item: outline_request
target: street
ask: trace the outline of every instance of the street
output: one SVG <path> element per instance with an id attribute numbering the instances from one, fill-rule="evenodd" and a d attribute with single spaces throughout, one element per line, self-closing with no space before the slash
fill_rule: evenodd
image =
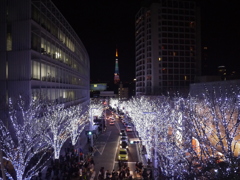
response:
<path id="1" fill-rule="evenodd" d="M 122 123 L 119 119 L 119 118 L 114 119 L 116 120 L 114 125 L 109 125 L 109 120 L 107 120 L 107 127 L 105 131 L 99 136 L 94 145 L 94 151 L 95 149 L 94 158 L 93 156 L 95 163 L 95 175 L 94 179 L 97 179 L 99 172 L 102 167 L 104 167 L 104 171 L 107 171 L 112 172 L 112 170 L 119 171 L 118 159 L 119 141 L 120 137 L 119 132 L 120 134 L 120 129 L 125 129 L 124 125 Z M 128 153 L 129 158 L 126 162 L 127 166 L 130 169 L 130 173 L 134 179 L 140 176 L 135 173 L 135 165 L 139 160 L 137 144 L 129 144 L 129 148 Z M 127 132 L 128 137 L 131 138 L 135 137 L 134 132 Z"/>

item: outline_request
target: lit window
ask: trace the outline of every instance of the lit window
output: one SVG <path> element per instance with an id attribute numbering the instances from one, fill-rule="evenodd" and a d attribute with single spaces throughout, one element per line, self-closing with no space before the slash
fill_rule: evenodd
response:
<path id="1" fill-rule="evenodd" d="M 63 98 L 66 98 L 67 96 L 67 94 L 64 90 L 63 94 Z"/>
<path id="2" fill-rule="evenodd" d="M 12 49 L 12 37 L 10 33 L 7 33 L 7 51 L 11 51 Z"/>
<path id="3" fill-rule="evenodd" d="M 61 57 L 61 54 L 57 52 L 56 53 L 56 57 L 57 59 Z"/>

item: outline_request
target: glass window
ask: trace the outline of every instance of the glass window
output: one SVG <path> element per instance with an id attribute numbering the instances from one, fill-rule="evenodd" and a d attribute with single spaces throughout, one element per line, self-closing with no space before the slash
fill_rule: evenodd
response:
<path id="1" fill-rule="evenodd" d="M 35 79 L 40 80 L 40 63 L 35 61 L 32 61 L 32 70 L 31 68 L 32 79 Z"/>

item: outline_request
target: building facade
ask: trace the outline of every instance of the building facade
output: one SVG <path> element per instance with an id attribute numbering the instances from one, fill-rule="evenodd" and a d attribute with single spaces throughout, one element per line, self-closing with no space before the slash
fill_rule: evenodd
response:
<path id="1" fill-rule="evenodd" d="M 118 99 L 121 100 L 128 100 L 129 98 L 129 88 L 128 87 L 124 87 L 122 83 L 119 84 L 118 93 Z"/>
<path id="2" fill-rule="evenodd" d="M 61 103 L 83 103 L 89 101 L 90 75 L 90 66 L 89 57 L 87 52 L 79 37 L 53 3 L 49 0 L 5 0 L 0 2 L 0 65 L 0 80 L 1 84 L 0 91 L 1 103 L 8 105 L 8 97 L 16 98 L 20 95 L 29 98 L 36 98 L 43 96 L 49 100 Z"/>
<path id="3" fill-rule="evenodd" d="M 135 59 L 136 67 L 136 95 L 159 95 L 178 91 L 179 92 L 188 91 L 190 84 L 194 82 L 196 76 L 199 76 L 201 71 L 201 62 L 200 29 L 199 11 L 195 2 L 188 0 L 159 0 L 142 7 L 135 16 L 135 51 L 136 61 Z"/>

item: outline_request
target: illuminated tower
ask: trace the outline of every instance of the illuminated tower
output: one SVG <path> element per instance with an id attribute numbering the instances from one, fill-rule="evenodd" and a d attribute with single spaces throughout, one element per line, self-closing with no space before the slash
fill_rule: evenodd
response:
<path id="1" fill-rule="evenodd" d="M 120 81 L 119 73 L 118 60 L 118 51 L 116 48 L 116 56 L 115 67 L 114 80 L 114 84 L 118 84 Z"/>

